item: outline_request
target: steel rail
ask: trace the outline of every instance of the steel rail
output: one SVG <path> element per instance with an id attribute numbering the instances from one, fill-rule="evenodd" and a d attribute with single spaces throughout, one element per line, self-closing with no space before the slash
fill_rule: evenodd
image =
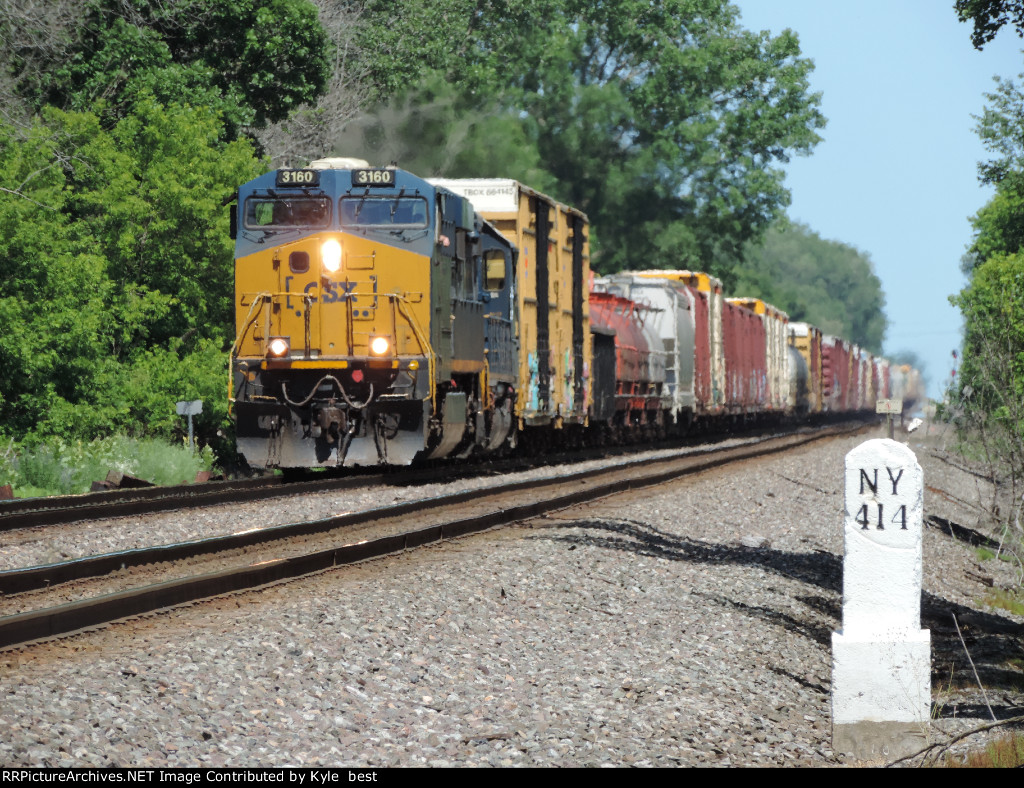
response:
<path id="1" fill-rule="evenodd" d="M 352 473 L 352 469 L 346 469 L 350 475 L 308 479 L 315 474 L 305 474 L 306 478 L 287 480 L 281 476 L 167 486 L 139 487 L 63 496 L 18 499 L 0 502 L 0 532 L 81 521 L 144 514 L 181 509 L 253 501 L 322 491 L 351 489 L 379 484 L 411 484 L 427 480 L 436 481 L 439 476 L 478 475 L 480 467 L 447 462 L 442 468 L 428 467 L 403 468 L 382 473 L 376 471 Z M 490 467 L 497 472 L 508 472 L 527 466 L 531 458 L 515 458 L 503 461 L 491 461 Z M 626 446 L 592 450 L 605 454 L 626 453 L 637 448 Z M 548 462 L 561 454 L 542 458 Z"/>
<path id="2" fill-rule="evenodd" d="M 241 497 L 256 499 L 292 494 L 310 489 L 301 487 L 302 484 L 327 485 L 331 482 L 339 484 L 347 480 L 336 479 L 313 482 L 288 483 L 281 477 L 198 483 L 183 485 L 130 488 L 64 496 L 18 499 L 0 503 L 0 532 L 36 526 L 60 524 L 80 520 L 124 516 L 238 501 Z"/>
<path id="3" fill-rule="evenodd" d="M 451 476 L 478 474 L 481 466 L 450 462 L 430 466 L 394 469 L 382 473 L 375 469 L 345 469 L 345 476 L 310 472 L 298 472 L 298 479 L 276 476 L 237 480 L 224 480 L 168 486 L 134 487 L 72 495 L 29 498 L 0 501 L 0 532 L 92 520 L 266 499 L 313 492 L 350 489 L 378 484 L 407 484 Z M 509 472 L 541 463 L 567 462 L 599 456 L 603 457 L 635 453 L 639 447 L 626 444 L 499 460 L 489 460 L 488 472 Z M 657 443 L 658 448 L 680 447 L 686 443 L 671 439 Z M 758 435 L 755 429 L 745 435 Z"/>
<path id="4" fill-rule="evenodd" d="M 709 449 L 653 460 L 636 460 L 604 468 L 466 492 L 313 521 L 279 526 L 190 542 L 86 558 L 64 563 L 0 573 L 0 590 L 5 593 L 104 574 L 134 565 L 174 560 L 373 521 L 378 521 L 527 489 L 534 490 L 622 472 L 643 466 L 650 471 L 641 477 L 615 479 L 583 489 L 385 537 L 344 545 L 294 557 L 277 559 L 174 580 L 0 618 L 0 648 L 7 648 L 230 593 L 247 590 L 361 561 L 400 552 L 522 520 L 614 494 L 661 483 L 728 464 L 796 448 L 829 437 L 851 433 L 863 427 L 846 426 L 774 438 L 727 449 Z"/>

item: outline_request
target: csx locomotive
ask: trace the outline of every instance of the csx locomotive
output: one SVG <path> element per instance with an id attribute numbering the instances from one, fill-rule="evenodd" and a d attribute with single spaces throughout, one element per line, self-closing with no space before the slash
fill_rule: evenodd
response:
<path id="1" fill-rule="evenodd" d="M 510 211 L 498 222 L 485 221 L 467 198 L 396 168 L 375 168 L 360 160 L 326 159 L 299 170 L 285 169 L 266 174 L 240 187 L 231 225 L 236 242 L 235 287 L 236 337 L 231 354 L 231 401 L 239 451 L 253 467 L 308 467 L 382 463 L 404 465 L 418 457 L 437 458 L 514 446 L 520 427 L 557 422 L 558 426 L 586 423 L 588 405 L 585 366 L 590 344 L 583 284 L 588 273 L 585 217 L 521 186 L 502 196 Z M 551 336 L 571 336 L 573 353 L 549 359 Z"/>
<path id="2" fill-rule="evenodd" d="M 253 467 L 299 468 L 379 464 L 404 465 L 420 459 L 505 452 L 525 439 L 537 445 L 577 442 L 618 432 L 646 437 L 729 419 L 865 409 L 890 392 L 889 364 L 803 324 L 789 325 L 786 314 L 755 299 L 724 299 L 720 282 L 704 274 L 681 271 L 635 272 L 592 281 L 590 266 L 587 216 L 513 180 L 426 180 L 394 167 L 375 167 L 356 159 L 323 159 L 304 168 L 271 171 L 240 187 L 232 213 L 232 234 L 236 242 L 235 281 L 236 338 L 231 353 L 230 399 L 239 451 Z"/>

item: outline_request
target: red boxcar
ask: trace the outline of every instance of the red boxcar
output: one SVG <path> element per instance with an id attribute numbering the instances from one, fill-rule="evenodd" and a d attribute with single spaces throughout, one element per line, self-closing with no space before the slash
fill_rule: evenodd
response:
<path id="1" fill-rule="evenodd" d="M 849 363 L 850 373 L 848 391 L 845 404 L 845 411 L 855 411 L 860 409 L 862 393 L 862 385 L 861 350 L 857 345 L 849 344 Z"/>
<path id="2" fill-rule="evenodd" d="M 823 410 L 830 412 L 847 412 L 850 408 L 851 393 L 850 388 L 851 367 L 850 344 L 839 338 L 827 335 L 822 338 L 822 382 Z"/>
<path id="3" fill-rule="evenodd" d="M 886 399 L 890 398 L 891 391 L 890 374 L 890 365 L 888 360 L 883 358 L 875 358 L 875 365 L 876 373 L 878 381 L 877 393 L 878 399 Z"/>
<path id="4" fill-rule="evenodd" d="M 726 373 L 726 409 L 733 413 L 753 413 L 768 410 L 766 335 L 764 323 L 756 313 L 738 304 L 726 300 L 723 306 L 722 315 Z"/>

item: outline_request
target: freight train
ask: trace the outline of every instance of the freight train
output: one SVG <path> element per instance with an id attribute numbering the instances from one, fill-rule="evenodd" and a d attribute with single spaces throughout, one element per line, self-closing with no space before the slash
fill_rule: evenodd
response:
<path id="1" fill-rule="evenodd" d="M 790 323 L 785 313 L 757 299 L 725 298 L 719 281 L 704 273 L 684 271 L 636 271 L 595 279 L 590 272 L 588 220 L 585 214 L 513 180 L 427 180 L 395 167 L 374 167 L 358 159 L 323 159 L 302 168 L 271 171 L 240 187 L 232 211 L 235 265 L 236 337 L 231 351 L 229 397 L 239 452 L 252 467 L 300 468 L 412 463 L 419 460 L 508 453 L 524 441 L 538 446 L 646 438 L 739 421 L 873 410 L 875 398 L 901 396 L 909 406 L 920 394 L 920 376 L 806 324 Z"/>

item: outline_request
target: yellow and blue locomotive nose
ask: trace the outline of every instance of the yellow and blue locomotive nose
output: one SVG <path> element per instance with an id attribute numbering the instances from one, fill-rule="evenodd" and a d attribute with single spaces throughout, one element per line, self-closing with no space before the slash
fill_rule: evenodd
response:
<path id="1" fill-rule="evenodd" d="M 324 170 L 273 172 L 244 186 L 239 193 L 235 280 L 236 320 L 232 391 L 240 447 L 251 463 L 301 467 L 346 463 L 409 462 L 424 446 L 424 413 L 431 401 L 431 349 L 425 327 L 430 325 L 430 262 L 433 244 L 428 198 L 396 184 L 393 170 L 380 177 L 379 191 L 362 190 L 353 194 L 352 181 L 359 173 Z"/>

